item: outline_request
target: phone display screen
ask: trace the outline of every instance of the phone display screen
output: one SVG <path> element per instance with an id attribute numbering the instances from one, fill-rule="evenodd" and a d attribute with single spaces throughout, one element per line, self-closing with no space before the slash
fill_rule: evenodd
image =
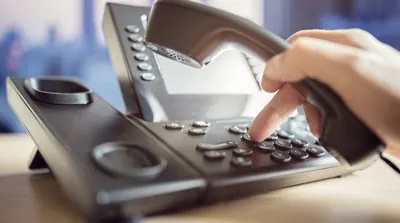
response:
<path id="1" fill-rule="evenodd" d="M 168 93 L 171 94 L 197 95 L 202 94 L 214 95 L 235 94 L 253 94 L 260 91 L 259 85 L 255 78 L 247 61 L 243 54 L 237 51 L 230 50 L 225 52 L 208 65 L 201 69 L 191 67 L 157 54 L 155 56 L 157 62 Z"/>
<path id="2" fill-rule="evenodd" d="M 172 95 L 176 94 L 187 95 L 231 95 L 236 94 L 240 95 L 257 93 L 261 89 L 244 55 L 238 51 L 230 50 L 225 52 L 202 69 L 194 68 L 165 57 L 156 53 L 153 53 L 157 62 L 157 65 L 163 78 L 167 92 Z M 144 29 L 146 29 L 148 16 L 142 15 L 141 19 Z"/>

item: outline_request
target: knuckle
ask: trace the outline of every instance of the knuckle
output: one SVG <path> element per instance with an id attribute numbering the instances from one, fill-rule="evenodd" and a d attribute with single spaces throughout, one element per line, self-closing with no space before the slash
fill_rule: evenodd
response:
<path id="1" fill-rule="evenodd" d="M 345 32 L 344 34 L 345 38 L 351 42 L 352 42 L 356 43 L 361 41 L 364 42 L 372 39 L 374 37 L 370 33 L 364 30 L 357 28 L 353 28 L 355 29 L 350 29 L 346 31 Z"/>
<path id="2" fill-rule="evenodd" d="M 300 37 L 292 44 L 292 48 L 291 52 L 294 54 L 298 54 L 302 52 L 306 51 L 310 49 L 310 41 L 312 41 L 308 38 L 302 37 Z"/>
<path id="3" fill-rule="evenodd" d="M 352 55 L 347 55 L 344 59 L 346 68 L 353 74 L 356 75 L 361 75 L 367 70 L 370 65 L 371 61 L 371 57 L 368 56 L 363 54 L 350 54 Z"/>
<path id="4" fill-rule="evenodd" d="M 302 30 L 300 31 L 299 31 L 295 33 L 291 36 L 288 38 L 288 42 L 291 43 L 292 43 L 298 40 L 298 39 L 308 35 L 310 31 L 308 30 Z"/>

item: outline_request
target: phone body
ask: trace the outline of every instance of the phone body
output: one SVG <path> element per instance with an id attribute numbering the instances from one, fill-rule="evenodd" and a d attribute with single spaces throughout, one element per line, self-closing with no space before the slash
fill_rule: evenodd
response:
<path id="1" fill-rule="evenodd" d="M 254 75 L 248 68 L 249 64 L 244 55 L 233 53 L 225 58 L 238 62 L 252 79 L 248 79 L 251 92 L 230 90 L 213 89 L 207 94 L 201 94 L 202 88 L 192 92 L 188 89 L 167 90 L 165 77 L 186 70 L 177 65 L 163 62 L 156 62 L 154 56 L 145 49 L 139 53 L 147 52 L 148 60 L 138 62 L 135 58 L 137 52 L 131 49 L 133 43 L 129 38 L 140 40 L 142 20 L 148 12 L 149 8 L 108 3 L 104 15 L 104 28 L 110 52 L 128 109 L 125 114 L 119 112 L 98 95 L 76 80 L 57 78 L 7 78 L 7 94 L 9 103 L 39 148 L 32 161 L 32 169 L 49 168 L 67 195 L 90 222 L 125 218 L 136 215 L 153 215 L 195 206 L 241 198 L 277 189 L 346 175 L 354 171 L 339 154 L 322 147 L 311 134 L 305 120 L 297 117 L 288 120 L 272 135 L 263 142 L 253 142 L 246 133 L 257 111 L 250 103 L 261 91 Z M 145 71 L 141 72 L 136 69 L 143 62 L 147 63 Z M 222 61 L 215 65 L 235 66 Z M 226 84 L 225 76 L 219 83 Z M 245 109 L 252 111 L 245 115 Z M 155 77 L 148 75 L 143 73 L 152 73 Z M 166 65 L 171 66 L 163 70 Z M 171 74 L 166 74 L 167 69 Z"/>

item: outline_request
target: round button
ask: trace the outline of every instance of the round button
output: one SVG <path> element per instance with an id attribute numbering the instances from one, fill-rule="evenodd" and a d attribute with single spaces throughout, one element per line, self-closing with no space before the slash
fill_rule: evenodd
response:
<path id="1" fill-rule="evenodd" d="M 232 164 L 239 167 L 248 167 L 252 165 L 252 160 L 249 159 L 244 157 L 233 157 L 233 159 L 231 161 Z"/>
<path id="2" fill-rule="evenodd" d="M 312 147 L 307 148 L 307 152 L 311 155 L 315 157 L 320 157 L 325 155 L 325 151 L 320 147 L 314 146 L 310 146 Z"/>
<path id="3" fill-rule="evenodd" d="M 243 134 L 247 133 L 247 128 L 245 128 L 238 126 L 233 126 L 229 128 L 229 132 L 233 133 L 234 134 Z"/>
<path id="4" fill-rule="evenodd" d="M 245 148 L 238 148 L 233 150 L 233 154 L 237 156 L 250 156 L 254 153 L 253 152 L 251 149 Z"/>
<path id="5" fill-rule="evenodd" d="M 147 81 L 151 81 L 155 80 L 155 75 L 151 73 L 145 73 L 141 74 L 141 79 Z"/>
<path id="6" fill-rule="evenodd" d="M 243 135 L 242 135 L 241 139 L 245 142 L 250 143 L 254 143 L 255 141 L 250 138 L 249 134 L 245 134 Z"/>
<path id="7" fill-rule="evenodd" d="M 291 160 L 291 156 L 287 153 L 280 151 L 274 151 L 271 155 L 271 159 L 276 160 L 274 161 L 285 163 L 290 161 Z"/>
<path id="8" fill-rule="evenodd" d="M 143 62 L 148 60 L 149 58 L 149 56 L 143 53 L 138 53 L 133 57 L 138 61 L 139 61 Z"/>
<path id="9" fill-rule="evenodd" d="M 300 139 L 293 139 L 291 142 L 294 147 L 298 148 L 302 148 L 307 147 L 309 143 L 307 141 Z"/>
<path id="10" fill-rule="evenodd" d="M 290 155 L 294 158 L 298 160 L 304 160 L 308 158 L 309 156 L 310 155 L 306 152 L 302 150 L 298 149 L 295 149 L 290 151 Z"/>
<path id="11" fill-rule="evenodd" d="M 260 142 L 255 145 L 255 148 L 259 149 L 262 152 L 269 153 L 275 151 L 274 143 L 272 142 Z"/>
<path id="12" fill-rule="evenodd" d="M 271 135 L 264 140 L 264 141 L 268 141 L 272 142 L 277 140 L 278 138 L 278 136 L 276 135 Z"/>
<path id="13" fill-rule="evenodd" d="M 193 122 L 192 126 L 195 127 L 208 127 L 212 124 L 210 122 L 202 121 L 197 121 Z"/>
<path id="14" fill-rule="evenodd" d="M 293 148 L 291 143 L 290 142 L 290 141 L 279 139 L 277 140 L 276 140 L 274 144 L 278 149 L 285 150 L 291 150 Z"/>
<path id="15" fill-rule="evenodd" d="M 125 27 L 125 30 L 130 33 L 138 33 L 140 32 L 140 28 L 138 26 L 134 25 L 129 25 Z"/>
<path id="16" fill-rule="evenodd" d="M 131 48 L 135 51 L 140 52 L 144 52 L 146 49 L 145 45 L 144 45 L 140 43 L 135 43 L 131 45 Z"/>
<path id="17" fill-rule="evenodd" d="M 173 123 L 167 123 L 166 125 L 165 123 L 165 128 L 169 130 L 179 130 L 183 129 L 184 125 L 183 124 Z"/>
<path id="18" fill-rule="evenodd" d="M 149 71 L 153 68 L 152 67 L 150 64 L 146 63 L 141 63 L 139 64 L 138 65 L 138 69 L 144 71 Z"/>
<path id="19" fill-rule="evenodd" d="M 191 128 L 188 132 L 188 134 L 193 135 L 197 135 L 195 136 L 200 135 L 204 135 L 208 132 L 207 131 L 206 129 L 196 128 Z"/>
<path id="20" fill-rule="evenodd" d="M 286 139 L 290 139 L 294 137 L 294 136 L 285 131 L 282 130 L 277 133 L 277 134 L 279 138 Z"/>
<path id="21" fill-rule="evenodd" d="M 130 41 L 135 42 L 141 42 L 143 41 L 143 37 L 137 34 L 131 34 L 128 38 Z"/>
<path id="22" fill-rule="evenodd" d="M 204 157 L 210 160 L 221 160 L 225 158 L 226 156 L 226 152 L 220 151 L 208 151 L 204 153 Z"/>

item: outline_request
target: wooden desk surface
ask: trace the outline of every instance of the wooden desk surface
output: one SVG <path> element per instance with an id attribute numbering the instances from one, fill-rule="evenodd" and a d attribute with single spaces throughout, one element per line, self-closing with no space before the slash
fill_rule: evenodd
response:
<path id="1" fill-rule="evenodd" d="M 329 180 L 278 190 L 273 192 L 236 201 L 204 207 L 195 208 L 164 216 L 148 218 L 146 222 L 156 223 L 219 222 L 293 222 L 297 223 L 322 222 L 334 223 L 351 222 L 376 222 L 389 223 L 400 222 L 400 176 L 389 168 L 385 163 L 379 161 L 367 169 L 346 177 Z M 70 222 L 84 222 L 75 208 L 62 193 L 56 181 L 50 175 L 32 175 L 27 168 L 27 160 L 35 145 L 29 137 L 22 135 L 0 135 L 0 222 L 26 222 L 39 223 L 55 222 L 59 223 Z"/>

